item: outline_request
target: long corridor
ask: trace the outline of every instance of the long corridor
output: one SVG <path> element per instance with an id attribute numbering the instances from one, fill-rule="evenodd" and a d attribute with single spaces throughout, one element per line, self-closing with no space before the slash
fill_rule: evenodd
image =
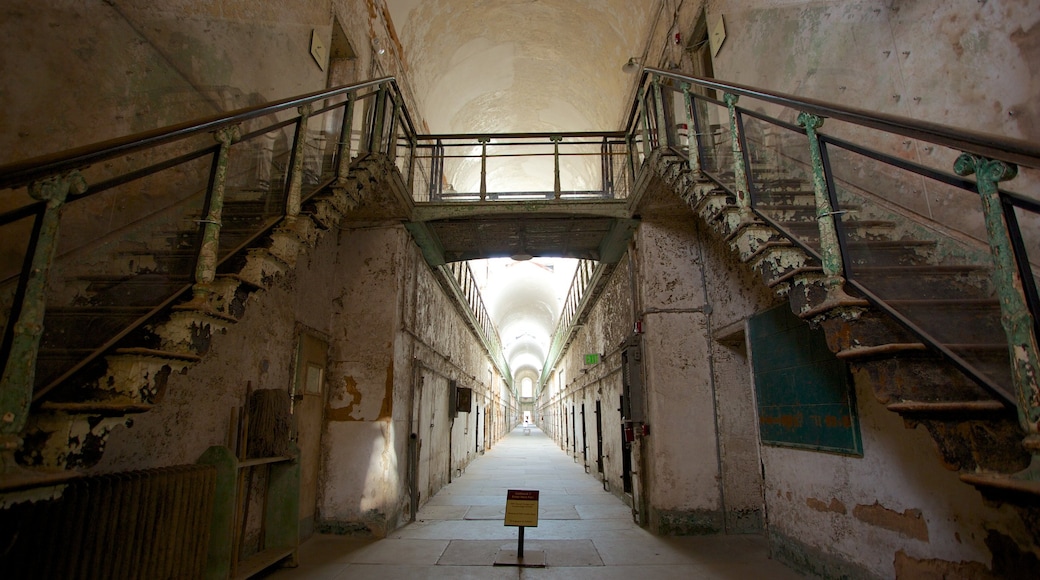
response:
<path id="1" fill-rule="evenodd" d="M 761 536 L 656 537 L 634 524 L 630 508 L 606 490 L 536 427 L 527 434 L 519 427 L 432 498 L 417 514 L 417 521 L 399 529 L 382 541 L 318 534 L 301 546 L 299 568 L 280 570 L 268 576 L 274 579 L 414 579 L 418 578 L 567 579 L 625 579 L 634 578 L 691 579 L 802 578 L 799 574 L 768 558 L 766 543 Z M 538 526 L 525 528 L 525 555 L 541 549 L 545 554 L 546 568 L 526 568 L 493 566 L 500 550 L 516 550 L 518 528 L 503 526 L 507 489 L 540 490 Z"/>

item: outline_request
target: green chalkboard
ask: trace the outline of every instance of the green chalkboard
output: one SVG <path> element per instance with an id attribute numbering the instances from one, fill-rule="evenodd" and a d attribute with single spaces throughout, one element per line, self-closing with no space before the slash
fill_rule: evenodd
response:
<path id="1" fill-rule="evenodd" d="M 786 303 L 749 319 L 749 328 L 752 362 L 760 427 L 760 436 L 763 444 L 811 449 L 862 456 L 862 444 L 854 394 L 846 365 L 828 349 L 823 331 L 812 329 L 809 324 L 794 315 Z"/>

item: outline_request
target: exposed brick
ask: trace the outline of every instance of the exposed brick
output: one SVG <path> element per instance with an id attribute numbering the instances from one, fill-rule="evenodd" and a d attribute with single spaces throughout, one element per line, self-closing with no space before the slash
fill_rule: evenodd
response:
<path id="1" fill-rule="evenodd" d="M 928 542 L 929 538 L 927 524 L 923 518 L 921 511 L 917 509 L 908 509 L 900 513 L 885 507 L 876 502 L 871 505 L 857 505 L 853 511 L 853 515 L 858 519 L 866 523 L 896 532 L 906 537 Z"/>

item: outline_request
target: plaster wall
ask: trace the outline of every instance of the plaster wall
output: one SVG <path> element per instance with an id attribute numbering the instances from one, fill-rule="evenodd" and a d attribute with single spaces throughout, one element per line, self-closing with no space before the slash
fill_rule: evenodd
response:
<path id="1" fill-rule="evenodd" d="M 474 390 L 474 399 L 479 401 L 488 394 L 490 362 L 439 285 L 405 230 L 398 226 L 356 229 L 345 236 L 344 245 L 350 250 L 341 263 L 345 291 L 337 297 L 337 327 L 342 334 L 341 350 L 334 357 L 329 381 L 340 386 L 332 390 L 324 443 L 323 492 L 319 501 L 319 528 L 328 531 L 370 533 L 381 536 L 408 520 L 410 499 L 409 441 L 413 441 L 421 464 L 416 466 L 420 506 L 474 458 L 470 438 L 475 424 L 472 413 L 461 413 L 454 420 L 448 415 L 449 380 Z"/>
<path id="2" fill-rule="evenodd" d="M 571 406 L 576 404 L 578 411 L 575 415 L 579 422 L 575 431 L 578 437 L 578 457 L 581 462 L 583 442 L 588 445 L 588 472 L 595 478 L 605 482 L 604 487 L 627 501 L 633 501 L 624 494 L 622 478 L 622 436 L 619 403 L 622 392 L 619 346 L 632 329 L 633 321 L 630 264 L 628 256 L 621 260 L 604 288 L 601 298 L 592 308 L 583 326 L 575 336 L 537 400 L 535 418 L 541 428 L 547 430 L 562 447 L 565 439 L 560 413 L 566 407 L 569 419 Z M 599 365 L 585 366 L 583 356 L 588 353 L 604 354 Z M 603 444 L 603 473 L 599 472 L 597 464 L 598 440 L 601 436 Z M 585 402 L 585 441 L 581 439 L 581 405 Z M 600 431 L 597 432 L 596 402 L 600 404 Z"/>
<path id="3" fill-rule="evenodd" d="M 692 218 L 681 214 L 669 215 L 663 213 L 645 217 L 636 235 L 635 244 L 640 313 L 643 320 L 644 368 L 648 417 L 651 435 L 641 441 L 646 471 L 642 480 L 647 489 L 648 515 L 651 529 L 666 533 L 704 532 L 722 530 L 722 508 L 719 481 L 718 440 L 716 436 L 714 389 L 708 355 L 707 328 L 708 321 Z"/>

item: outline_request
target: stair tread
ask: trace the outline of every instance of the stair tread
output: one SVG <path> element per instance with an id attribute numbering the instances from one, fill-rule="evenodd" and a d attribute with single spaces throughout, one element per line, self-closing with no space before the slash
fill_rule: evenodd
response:
<path id="1" fill-rule="evenodd" d="M 997 400 L 977 400 L 975 401 L 947 401 L 935 402 L 913 401 L 903 401 L 886 405 L 887 410 L 899 413 L 928 413 L 961 412 L 987 412 L 1004 411 L 1010 408 Z"/>

